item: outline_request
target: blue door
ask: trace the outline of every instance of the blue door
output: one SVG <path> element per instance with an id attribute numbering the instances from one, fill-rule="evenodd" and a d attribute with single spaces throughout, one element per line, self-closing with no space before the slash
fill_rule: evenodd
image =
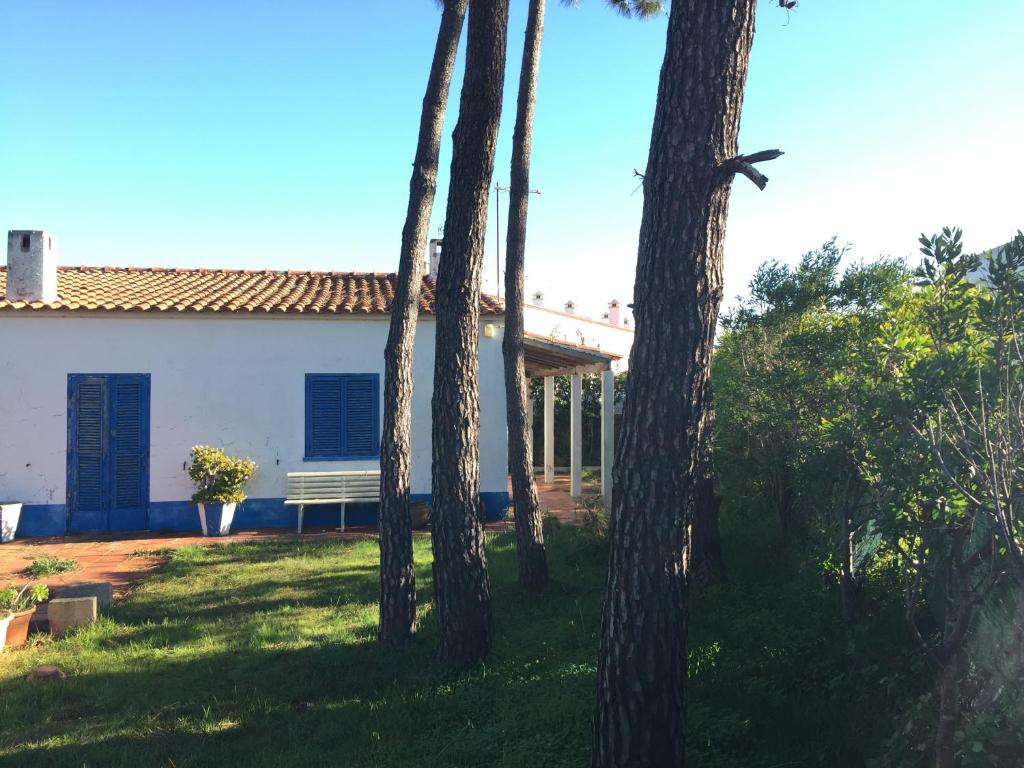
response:
<path id="1" fill-rule="evenodd" d="M 68 529 L 73 532 L 142 530 L 146 528 L 149 499 L 149 422 L 150 378 L 148 374 L 70 374 L 68 380 L 68 457 L 67 490 Z"/>

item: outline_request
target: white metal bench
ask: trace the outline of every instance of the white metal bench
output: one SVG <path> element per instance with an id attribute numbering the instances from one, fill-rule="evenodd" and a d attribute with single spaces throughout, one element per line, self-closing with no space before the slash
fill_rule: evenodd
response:
<path id="1" fill-rule="evenodd" d="M 380 470 L 359 470 L 354 471 L 301 472 L 287 473 L 288 490 L 285 505 L 298 505 L 297 532 L 302 534 L 304 507 L 308 505 L 340 504 L 340 528 L 344 532 L 346 503 L 380 502 Z"/>

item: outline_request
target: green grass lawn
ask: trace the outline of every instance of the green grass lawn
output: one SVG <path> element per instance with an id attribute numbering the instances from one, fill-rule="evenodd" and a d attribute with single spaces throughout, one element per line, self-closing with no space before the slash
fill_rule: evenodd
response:
<path id="1" fill-rule="evenodd" d="M 0 764 L 23 766 L 320 766 L 581 765 L 586 762 L 604 555 L 601 547 L 571 531 L 554 531 L 555 581 L 542 599 L 528 599 L 516 586 L 514 539 L 506 535 L 488 541 L 497 634 L 493 653 L 487 662 L 463 671 L 442 668 L 432 658 L 436 632 L 430 613 L 431 557 L 429 538 L 415 540 L 422 628 L 415 646 L 402 653 L 390 653 L 375 645 L 378 549 L 376 541 L 308 543 L 242 543 L 182 549 L 123 604 L 88 630 L 59 641 L 45 640 L 32 649 L 0 655 Z M 67 681 L 28 683 L 23 676 L 40 664 L 55 664 L 67 673 Z"/>
<path id="2" fill-rule="evenodd" d="M 514 541 L 509 534 L 488 539 L 496 630 L 494 650 L 486 662 L 464 671 L 444 668 L 431 658 L 437 632 L 430 613 L 430 540 L 416 539 L 422 630 L 414 646 L 400 654 L 376 646 L 377 542 L 241 543 L 181 549 L 125 603 L 115 607 L 94 627 L 60 641 L 39 638 L 36 647 L 0 655 L 0 765 L 25 766 L 575 766 L 587 765 L 605 561 L 604 545 L 578 529 L 556 528 L 548 531 L 552 584 L 541 598 L 526 597 L 516 585 Z M 780 558 L 762 536 L 726 533 L 731 582 L 696 597 L 691 622 L 688 746 L 692 765 L 737 768 L 863 765 L 888 727 L 895 700 L 889 690 L 902 681 L 885 667 L 886 658 L 903 665 L 893 642 L 872 640 L 870 654 L 852 652 L 834 625 L 834 606 L 827 591 L 775 566 Z M 56 664 L 69 675 L 65 681 L 28 683 L 23 677 L 41 664 Z"/>

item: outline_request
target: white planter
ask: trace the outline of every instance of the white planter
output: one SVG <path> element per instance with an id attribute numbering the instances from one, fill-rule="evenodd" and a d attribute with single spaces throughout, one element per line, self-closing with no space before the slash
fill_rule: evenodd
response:
<path id="1" fill-rule="evenodd" d="M 205 504 L 197 501 L 202 532 L 204 536 L 221 536 L 230 534 L 233 518 L 237 505 L 236 503 L 213 503 Z"/>
<path id="2" fill-rule="evenodd" d="M 20 502 L 0 502 L 0 543 L 7 543 L 14 540 L 23 504 Z"/>
<path id="3" fill-rule="evenodd" d="M 0 619 L 0 653 L 3 652 L 6 642 L 6 638 L 8 626 L 14 614 L 8 614 Z"/>

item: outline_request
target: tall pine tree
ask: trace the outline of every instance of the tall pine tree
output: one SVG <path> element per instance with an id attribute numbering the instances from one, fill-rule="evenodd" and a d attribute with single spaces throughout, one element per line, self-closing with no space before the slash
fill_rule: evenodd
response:
<path id="1" fill-rule="evenodd" d="M 436 292 L 437 311 L 434 386 L 432 405 L 432 535 L 435 599 L 440 633 L 439 658 L 463 663 L 483 657 L 489 651 L 492 632 L 490 594 L 485 555 L 479 473 L 479 313 L 483 252 L 489 194 L 502 106 L 508 17 L 508 0 L 473 0 L 469 10 L 466 65 L 452 159 L 443 255 L 440 261 Z"/>

